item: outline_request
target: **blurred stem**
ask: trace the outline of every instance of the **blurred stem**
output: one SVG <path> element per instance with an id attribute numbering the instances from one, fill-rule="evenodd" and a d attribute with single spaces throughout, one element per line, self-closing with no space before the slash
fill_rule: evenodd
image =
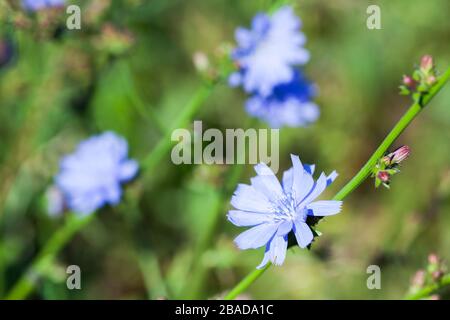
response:
<path id="1" fill-rule="evenodd" d="M 209 249 L 216 233 L 220 218 L 222 213 L 228 209 L 229 205 L 228 201 L 238 183 L 244 169 L 244 165 L 234 164 L 227 172 L 227 176 L 222 189 L 220 202 L 224 205 L 219 206 L 213 217 L 212 222 L 203 238 L 201 240 L 195 251 L 190 269 L 193 276 L 193 280 L 189 282 L 189 285 L 183 297 L 187 297 L 189 299 L 195 299 L 204 298 L 199 296 L 202 292 L 204 281 L 207 275 L 208 269 L 202 262 L 204 253 Z M 245 127 L 249 128 L 257 126 L 258 122 L 255 118 L 248 118 Z"/>
<path id="2" fill-rule="evenodd" d="M 145 119 L 150 125 L 155 127 L 160 133 L 164 134 L 167 130 L 164 125 L 159 118 L 152 106 L 146 106 L 139 95 L 137 91 L 135 82 L 132 74 L 131 67 L 127 61 L 119 61 L 120 65 L 123 84 L 127 90 L 126 90 L 128 98 L 130 99 L 131 103 L 135 108 L 139 115 Z"/>
<path id="3" fill-rule="evenodd" d="M 221 192 L 221 197 L 220 202 L 225 205 L 220 205 L 214 214 L 211 224 L 200 241 L 194 253 L 190 270 L 190 274 L 192 274 L 192 279 L 188 284 L 183 295 L 186 299 L 198 299 L 202 291 L 204 280 L 207 274 L 208 269 L 203 263 L 203 255 L 209 248 L 213 241 L 221 214 L 222 213 L 227 210 L 228 204 L 228 200 L 235 186 L 238 182 L 244 168 L 244 165 L 235 165 L 229 170 L 227 179 Z"/>
<path id="4" fill-rule="evenodd" d="M 256 269 L 249 274 L 240 282 L 225 296 L 224 300 L 231 300 L 235 299 L 238 295 L 245 291 L 248 287 L 260 277 L 271 265 L 272 264 L 268 263 L 261 269 Z"/>
<path id="5" fill-rule="evenodd" d="M 198 111 L 202 105 L 211 94 L 217 82 L 205 82 L 197 91 L 181 112 L 180 116 L 174 122 L 172 127 L 168 128 L 167 132 L 152 151 L 141 163 L 141 168 L 145 173 L 146 176 L 150 175 L 155 167 L 170 150 L 173 143 L 174 143 L 171 138 L 172 130 L 181 127 L 185 127 L 192 118 Z"/>
<path id="6" fill-rule="evenodd" d="M 450 274 L 447 274 L 437 283 L 432 284 L 421 289 L 416 292 L 409 294 L 404 298 L 407 300 L 417 300 L 429 297 L 430 296 L 434 293 L 438 291 L 446 286 L 450 285 Z"/>
<path id="7" fill-rule="evenodd" d="M 387 150 L 394 141 L 405 129 L 420 112 L 442 88 L 446 84 L 450 77 L 450 68 L 449 68 L 440 76 L 438 81 L 428 93 L 424 94 L 421 98 L 414 102 L 385 138 L 366 163 L 354 177 L 334 196 L 333 200 L 342 200 L 360 185 L 366 178 L 370 176 L 372 170 L 378 159 L 383 156 Z M 244 291 L 270 267 L 266 267 L 260 270 L 254 270 L 240 282 L 225 296 L 224 300 L 231 300 Z"/>
<path id="8" fill-rule="evenodd" d="M 157 256 L 153 251 L 151 243 L 147 243 L 146 247 L 139 239 L 139 230 L 135 227 L 143 225 L 140 220 L 142 216 L 143 216 L 135 197 L 129 198 L 125 201 L 123 209 L 119 211 L 126 212 L 123 218 L 127 227 L 127 234 L 130 243 L 130 247 L 134 254 L 138 264 L 145 285 L 147 297 L 149 299 L 170 298 L 164 279 Z"/>
<path id="9" fill-rule="evenodd" d="M 39 277 L 47 271 L 47 270 L 52 264 L 57 254 L 73 236 L 77 232 L 81 229 L 95 217 L 95 214 L 80 217 L 79 215 L 70 212 L 63 227 L 54 233 L 37 256 L 33 261 L 30 266 L 21 276 L 7 295 L 5 299 L 12 300 L 16 300 L 25 299 L 33 290 Z"/>

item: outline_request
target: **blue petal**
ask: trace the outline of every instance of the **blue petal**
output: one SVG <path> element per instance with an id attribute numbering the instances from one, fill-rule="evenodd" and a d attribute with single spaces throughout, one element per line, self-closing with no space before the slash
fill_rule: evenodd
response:
<path id="1" fill-rule="evenodd" d="M 278 235 L 276 236 L 282 236 L 286 235 L 292 230 L 293 226 L 293 222 L 291 220 L 288 220 L 281 222 L 279 226 L 276 234 Z"/>
<path id="2" fill-rule="evenodd" d="M 304 248 L 310 244 L 313 239 L 313 234 L 310 228 L 305 222 L 299 219 L 294 222 L 294 232 L 298 245 L 302 248 Z"/>
<path id="3" fill-rule="evenodd" d="M 236 210 L 230 210 L 227 216 L 229 221 L 235 225 L 238 226 L 242 227 L 251 226 L 255 226 L 261 224 L 261 223 L 270 222 L 272 219 L 271 215 L 260 213 L 244 211 Z"/>
<path id="4" fill-rule="evenodd" d="M 277 178 L 269 167 L 266 164 L 262 163 L 254 167 L 256 172 L 259 175 L 251 179 L 252 186 L 263 194 L 271 201 L 276 201 L 284 196 L 283 190 Z"/>
<path id="5" fill-rule="evenodd" d="M 116 183 L 117 184 L 113 184 L 109 185 L 106 189 L 105 195 L 105 202 L 112 205 L 117 205 L 120 201 L 122 193 L 120 184 Z"/>
<path id="6" fill-rule="evenodd" d="M 240 73 L 238 72 L 233 72 L 228 78 L 228 83 L 231 87 L 235 87 L 239 86 L 242 82 L 242 77 Z"/>
<path id="7" fill-rule="evenodd" d="M 304 169 L 302 164 L 300 161 L 299 157 L 295 155 L 291 155 L 291 159 L 293 164 L 293 185 L 292 189 L 295 199 L 299 202 L 305 198 L 311 191 L 314 185 L 314 181 L 311 175 L 307 173 Z"/>
<path id="8" fill-rule="evenodd" d="M 311 165 L 307 164 L 303 164 L 304 169 L 312 176 L 314 173 L 315 169 L 315 165 L 313 164 Z"/>
<path id="9" fill-rule="evenodd" d="M 277 230 L 279 224 L 273 223 L 265 223 L 254 227 L 242 233 L 237 237 L 236 237 L 234 241 L 239 248 L 243 250 L 248 249 L 255 249 L 263 246 L 267 244 L 269 240 L 270 240 Z"/>
<path id="10" fill-rule="evenodd" d="M 287 236 L 274 236 L 267 245 L 265 252 L 264 257 L 260 265 L 257 266 L 257 269 L 261 269 L 270 261 L 275 265 L 281 265 L 284 261 L 286 256 L 287 246 L 288 245 Z"/>
<path id="11" fill-rule="evenodd" d="M 270 247 L 271 245 L 271 255 L 270 259 L 274 265 L 280 265 L 284 262 L 286 255 L 287 247 L 288 243 L 287 239 L 287 235 L 283 236 L 275 236 L 271 242 Z"/>
<path id="12" fill-rule="evenodd" d="M 119 170 L 119 180 L 122 182 L 126 182 L 132 179 L 137 174 L 139 166 L 136 160 L 128 160 L 126 161 L 121 163 Z"/>
<path id="13" fill-rule="evenodd" d="M 290 193 L 292 189 L 293 179 L 293 169 L 291 166 L 291 168 L 283 172 L 282 182 L 282 186 L 285 193 Z"/>
<path id="14" fill-rule="evenodd" d="M 268 213 L 272 212 L 272 208 L 271 204 L 265 196 L 260 192 L 253 187 L 245 184 L 239 184 L 231 200 L 231 204 L 234 208 L 245 211 L 256 212 Z"/>
<path id="15" fill-rule="evenodd" d="M 312 215 L 315 216 L 327 216 L 336 214 L 340 212 L 341 211 L 342 201 L 330 200 L 322 200 L 324 201 L 319 201 L 313 202 L 307 205 L 307 209 L 312 210 Z"/>
<path id="16" fill-rule="evenodd" d="M 327 186 L 327 177 L 322 173 L 310 191 L 306 196 L 301 202 L 301 204 L 306 205 L 308 204 L 315 199 L 324 191 Z"/>
<path id="17" fill-rule="evenodd" d="M 338 174 L 336 171 L 334 171 L 329 175 L 327 177 L 327 186 L 328 186 L 337 178 Z"/>

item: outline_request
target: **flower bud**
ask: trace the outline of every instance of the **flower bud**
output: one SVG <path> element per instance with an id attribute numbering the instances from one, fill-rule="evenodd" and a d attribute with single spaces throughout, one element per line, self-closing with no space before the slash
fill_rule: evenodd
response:
<path id="1" fill-rule="evenodd" d="M 433 85 L 436 81 L 436 77 L 432 75 L 426 78 L 428 79 L 426 81 L 428 85 Z"/>
<path id="2" fill-rule="evenodd" d="M 444 274 L 442 270 L 438 270 L 433 272 L 432 273 L 431 275 L 434 281 L 439 281 L 442 277 Z"/>
<path id="3" fill-rule="evenodd" d="M 400 147 L 394 151 L 388 154 L 382 158 L 382 162 L 388 167 L 389 167 L 393 165 L 398 164 L 405 160 L 409 155 L 410 153 L 410 149 L 407 145 Z"/>
<path id="4" fill-rule="evenodd" d="M 202 52 L 195 52 L 193 56 L 193 62 L 196 69 L 200 72 L 206 72 L 210 66 L 210 63 L 208 58 L 206 54 Z"/>
<path id="5" fill-rule="evenodd" d="M 421 61 L 420 68 L 422 72 L 427 73 L 431 71 L 434 65 L 433 64 L 433 59 L 431 55 L 426 55 L 422 57 Z"/>
<path id="6" fill-rule="evenodd" d="M 403 77 L 403 84 L 408 87 L 410 88 L 415 86 L 415 82 L 413 78 L 409 76 L 405 75 Z"/>
<path id="7" fill-rule="evenodd" d="M 379 171 L 377 175 L 378 179 L 379 179 L 384 183 L 389 182 L 390 177 L 389 173 L 388 173 L 385 171 Z"/>
<path id="8" fill-rule="evenodd" d="M 421 288 L 425 283 L 425 277 L 426 275 L 424 270 L 420 270 L 416 272 L 412 280 L 412 284 L 414 287 Z"/>
<path id="9" fill-rule="evenodd" d="M 428 256 L 428 263 L 433 265 L 437 265 L 439 263 L 439 259 L 437 255 L 433 253 Z"/>
<path id="10" fill-rule="evenodd" d="M 399 163 L 403 161 L 408 157 L 410 153 L 410 148 L 407 146 L 405 145 L 401 147 L 392 152 L 391 162 L 395 163 Z"/>

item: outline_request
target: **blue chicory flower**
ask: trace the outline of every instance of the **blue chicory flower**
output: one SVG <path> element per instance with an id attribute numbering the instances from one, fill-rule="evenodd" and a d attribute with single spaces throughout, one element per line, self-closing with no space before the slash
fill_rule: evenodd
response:
<path id="1" fill-rule="evenodd" d="M 24 9 L 31 11 L 36 11 L 41 10 L 47 8 L 61 7 L 65 5 L 65 0 L 22 0 L 22 5 Z"/>
<path id="2" fill-rule="evenodd" d="M 315 94 L 315 86 L 310 84 L 297 70 L 291 82 L 278 85 L 274 87 L 272 94 L 266 97 L 259 95 L 255 95 L 249 98 L 246 103 L 246 109 L 249 114 L 265 121 L 273 128 L 279 128 L 284 126 L 295 127 L 305 126 L 317 120 L 320 113 L 318 106 L 310 100 Z"/>
<path id="3" fill-rule="evenodd" d="M 83 214 L 88 214 L 93 212 L 106 204 L 115 205 L 119 203 L 122 193 L 121 184 L 130 180 L 137 174 L 138 168 L 138 163 L 134 160 L 128 159 L 128 146 L 125 139 L 112 132 L 105 132 L 105 133 L 91 137 L 79 144 L 75 152 L 63 158 L 60 163 L 60 171 L 55 179 L 55 184 L 63 194 L 67 207 L 75 212 Z"/>
<path id="4" fill-rule="evenodd" d="M 256 268 L 262 268 L 270 261 L 276 265 L 280 265 L 284 262 L 288 244 L 288 234 L 292 231 L 300 247 L 305 249 L 312 241 L 314 236 L 312 231 L 306 222 L 307 216 L 322 217 L 340 213 L 342 201 L 328 200 L 314 201 L 337 176 L 335 171 L 328 176 L 322 173 L 316 182 L 313 178 L 314 166 L 303 166 L 298 156 L 291 155 L 293 167 L 283 173 L 282 185 L 268 166 L 262 163 L 255 166 L 256 176 L 251 179 L 251 185 L 240 184 L 236 190 L 231 200 L 231 204 L 237 210 L 230 210 L 228 214 L 228 220 L 238 227 L 253 227 L 238 236 L 235 240 L 236 245 L 241 249 L 254 249 L 266 246 L 265 254 L 262 263 Z"/>
<path id="5" fill-rule="evenodd" d="M 242 85 L 245 91 L 252 94 L 256 93 L 264 97 L 270 95 L 274 87 L 279 84 L 291 81 L 294 76 L 293 66 L 304 64 L 309 60 L 309 53 L 303 46 L 306 41 L 304 34 L 299 31 L 301 24 L 300 19 L 294 15 L 293 9 L 289 6 L 284 6 L 270 16 L 263 13 L 257 14 L 253 19 L 251 29 L 238 28 L 235 35 L 238 46 L 232 53 L 232 59 L 236 62 L 240 70 L 230 75 L 229 80 L 230 85 L 235 86 Z"/>

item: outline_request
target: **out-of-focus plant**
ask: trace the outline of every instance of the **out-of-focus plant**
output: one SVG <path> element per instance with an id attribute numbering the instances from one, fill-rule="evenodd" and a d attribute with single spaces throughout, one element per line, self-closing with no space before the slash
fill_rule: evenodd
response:
<path id="1" fill-rule="evenodd" d="M 435 254 L 430 254 L 428 257 L 428 264 L 426 268 L 417 271 L 413 277 L 411 283 L 406 299 L 412 300 L 425 299 L 430 299 L 434 300 L 439 299 L 438 291 L 450 285 L 450 274 L 447 273 L 447 268 L 443 260 Z"/>

